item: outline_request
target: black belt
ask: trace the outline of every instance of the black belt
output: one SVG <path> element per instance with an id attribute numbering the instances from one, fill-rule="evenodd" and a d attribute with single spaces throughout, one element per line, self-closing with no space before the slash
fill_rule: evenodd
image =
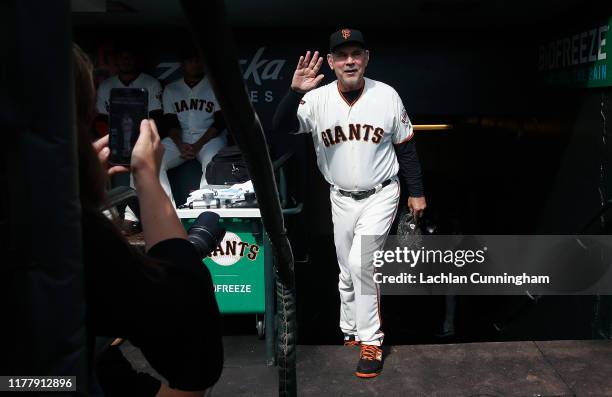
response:
<path id="1" fill-rule="evenodd" d="M 362 200 L 367 198 L 388 185 L 392 182 L 392 179 L 386 179 L 380 186 L 380 188 L 376 187 L 369 190 L 363 191 L 347 191 L 339 189 L 338 190 L 339 193 L 344 196 L 353 198 L 355 200 Z"/>

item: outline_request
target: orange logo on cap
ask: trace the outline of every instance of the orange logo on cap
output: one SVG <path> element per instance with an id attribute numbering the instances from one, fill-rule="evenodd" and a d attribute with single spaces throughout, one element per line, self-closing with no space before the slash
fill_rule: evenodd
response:
<path id="1" fill-rule="evenodd" d="M 341 31 L 342 37 L 346 40 L 350 37 L 351 33 L 351 30 L 349 29 L 342 29 Z"/>

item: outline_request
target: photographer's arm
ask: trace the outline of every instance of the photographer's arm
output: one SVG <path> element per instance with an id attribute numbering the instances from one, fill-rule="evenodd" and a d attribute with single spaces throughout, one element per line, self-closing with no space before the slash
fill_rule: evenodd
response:
<path id="1" fill-rule="evenodd" d="M 140 206 L 140 217 L 143 228 L 143 232 L 147 250 L 161 241 L 174 238 L 186 239 L 187 235 L 169 199 L 161 186 L 159 179 L 159 171 L 163 150 L 155 123 L 151 120 L 142 120 L 140 128 L 140 135 L 137 141 L 132 154 L 131 166 Z"/>

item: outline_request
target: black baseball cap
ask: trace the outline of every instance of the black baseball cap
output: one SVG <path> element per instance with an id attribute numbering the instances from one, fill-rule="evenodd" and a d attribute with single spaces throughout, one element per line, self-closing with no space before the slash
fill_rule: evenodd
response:
<path id="1" fill-rule="evenodd" d="M 352 44 L 357 44 L 365 48 L 366 45 L 361 31 L 347 28 L 343 28 L 335 32 L 330 35 L 330 42 L 329 44 L 330 52 L 332 52 L 337 48 L 342 45 L 351 43 Z"/>

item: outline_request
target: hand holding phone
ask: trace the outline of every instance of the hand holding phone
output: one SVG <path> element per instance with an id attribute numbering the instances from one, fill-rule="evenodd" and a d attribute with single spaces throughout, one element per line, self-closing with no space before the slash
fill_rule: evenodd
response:
<path id="1" fill-rule="evenodd" d="M 133 148 L 138 138 L 140 130 L 140 125 L 143 120 L 148 118 L 148 94 L 146 89 L 136 88 L 115 88 L 111 90 L 110 102 L 109 123 L 110 133 L 109 146 L 111 152 L 110 157 L 110 163 L 113 165 L 130 166 L 130 162 Z"/>
<path id="2" fill-rule="evenodd" d="M 108 146 L 109 144 L 109 136 L 108 134 L 93 142 L 92 146 L 104 170 L 106 170 L 107 174 L 111 176 L 118 173 L 129 172 L 129 168 L 122 166 L 113 166 L 109 165 L 110 150 Z"/>
<path id="3" fill-rule="evenodd" d="M 161 142 L 154 120 L 142 120 L 140 127 L 140 136 L 133 150 L 131 161 L 132 174 L 135 182 L 146 180 L 154 181 L 159 184 L 159 170 L 164 151 L 164 147 Z"/>

